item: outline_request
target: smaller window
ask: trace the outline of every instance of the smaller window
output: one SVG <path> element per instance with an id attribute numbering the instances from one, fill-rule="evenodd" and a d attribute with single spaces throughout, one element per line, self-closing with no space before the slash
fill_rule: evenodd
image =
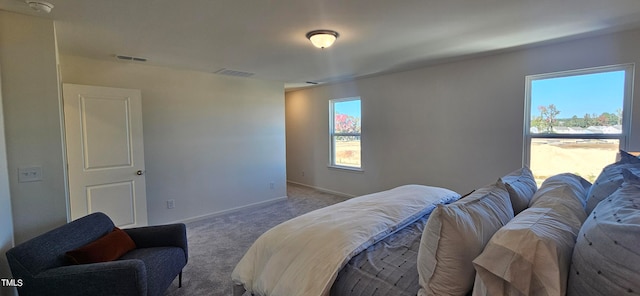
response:
<path id="1" fill-rule="evenodd" d="M 329 133 L 330 141 L 330 166 L 333 167 L 358 170 L 362 168 L 361 159 L 361 102 L 359 97 L 347 98 L 330 100 L 329 112 L 331 117 L 329 118 L 330 124 Z"/>

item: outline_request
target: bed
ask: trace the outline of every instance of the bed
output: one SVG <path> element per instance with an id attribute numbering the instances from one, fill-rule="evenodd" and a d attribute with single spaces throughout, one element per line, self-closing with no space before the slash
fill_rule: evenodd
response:
<path id="1" fill-rule="evenodd" d="M 448 189 L 419 185 L 406 185 L 388 190 L 358 197 L 299 216 L 283 223 L 267 231 L 256 240 L 235 268 L 232 275 L 235 285 L 234 294 L 240 295 L 245 289 L 257 295 L 327 295 L 340 269 L 349 259 L 376 243 L 433 211 L 437 204 L 449 203 L 459 198 L 459 194 Z"/>
<path id="2" fill-rule="evenodd" d="M 601 220 L 608 225 L 605 218 L 596 219 L 597 208 L 615 204 L 621 188 L 640 194 L 640 159 L 623 153 L 621 160 L 605 168 L 593 185 L 582 178 L 572 174 L 561 174 L 550 178 L 538 188 L 529 169 L 521 168 L 502 177 L 495 183 L 480 188 L 464 197 L 443 188 L 415 185 L 406 186 L 349 200 L 345 205 L 339 204 L 301 216 L 265 234 L 279 233 L 274 247 L 273 239 L 258 239 L 233 272 L 233 295 L 331 295 L 335 296 L 396 295 L 604 295 L 602 291 L 625 291 L 628 295 L 640 291 L 640 254 L 628 254 L 637 247 L 640 221 L 640 198 L 637 204 L 627 201 L 623 209 L 599 209 L 603 212 L 616 212 L 612 217 L 630 216 L 619 224 L 627 231 L 608 231 L 624 236 L 618 240 L 607 238 L 599 250 L 606 250 L 614 246 L 622 248 L 621 253 L 629 256 L 615 258 L 593 251 L 593 240 L 586 241 L 597 226 L 590 225 Z M 367 235 L 352 240 L 349 232 L 339 234 L 331 233 L 350 225 L 361 231 L 360 216 L 373 217 L 371 213 L 393 205 L 398 195 L 410 195 L 410 210 L 402 207 L 406 213 L 388 218 L 382 224 L 366 219 L 362 224 L 375 226 Z M 599 271 L 593 275 L 586 270 L 599 270 L 602 264 L 614 270 L 623 270 L 604 277 Z M 318 231 L 316 222 L 323 221 L 338 226 Z M 305 252 L 332 263 L 309 261 Z M 364 201 L 375 208 L 362 211 L 359 203 Z M 338 240 L 337 247 L 329 242 L 343 234 L 345 241 Z M 290 236 L 292 231 L 306 233 L 300 237 Z M 313 226 L 309 231 L 300 226 L 306 223 Z M 309 238 L 310 233 L 320 233 L 317 238 Z M 594 260 L 599 253 L 607 259 Z M 346 250 L 338 249 L 346 243 L 350 245 Z M 341 253 L 337 258 L 332 258 L 334 253 Z M 342 221 L 338 217 L 352 217 Z M 608 199 L 614 202 L 598 203 Z M 355 210 L 349 203 L 356 204 Z"/>
<path id="3" fill-rule="evenodd" d="M 430 214 L 429 213 L 396 233 L 376 243 L 352 258 L 340 271 L 330 290 L 330 295 L 346 295 L 359 296 L 382 295 L 415 296 L 419 289 L 416 265 L 421 235 Z"/>

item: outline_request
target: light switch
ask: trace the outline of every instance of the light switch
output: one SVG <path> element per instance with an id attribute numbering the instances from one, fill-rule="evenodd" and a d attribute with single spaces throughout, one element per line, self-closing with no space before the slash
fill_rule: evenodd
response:
<path id="1" fill-rule="evenodd" d="M 33 182 L 42 181 L 42 167 L 40 166 L 32 166 L 28 167 L 19 167 L 18 170 L 18 182 L 20 183 L 29 182 Z"/>

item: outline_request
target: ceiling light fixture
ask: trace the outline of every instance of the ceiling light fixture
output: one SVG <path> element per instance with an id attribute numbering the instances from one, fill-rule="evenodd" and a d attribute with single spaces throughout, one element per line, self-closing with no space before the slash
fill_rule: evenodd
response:
<path id="1" fill-rule="evenodd" d="M 34 1 L 26 0 L 25 2 L 34 10 L 40 12 L 50 13 L 54 6 L 54 5 L 48 2 L 42 1 Z"/>
<path id="2" fill-rule="evenodd" d="M 305 35 L 311 42 L 315 47 L 323 49 L 331 46 L 335 41 L 339 35 L 336 31 L 328 30 L 315 30 L 310 32 Z"/>

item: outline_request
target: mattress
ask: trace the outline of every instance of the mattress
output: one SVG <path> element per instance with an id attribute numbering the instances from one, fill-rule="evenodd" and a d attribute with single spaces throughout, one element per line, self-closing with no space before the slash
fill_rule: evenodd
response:
<path id="1" fill-rule="evenodd" d="M 352 258 L 340 271 L 331 289 L 330 296 L 381 296 L 385 295 L 392 296 L 416 296 L 419 289 L 418 275 L 416 263 L 422 232 L 430 213 L 429 213 L 390 236 L 376 243 Z"/>

